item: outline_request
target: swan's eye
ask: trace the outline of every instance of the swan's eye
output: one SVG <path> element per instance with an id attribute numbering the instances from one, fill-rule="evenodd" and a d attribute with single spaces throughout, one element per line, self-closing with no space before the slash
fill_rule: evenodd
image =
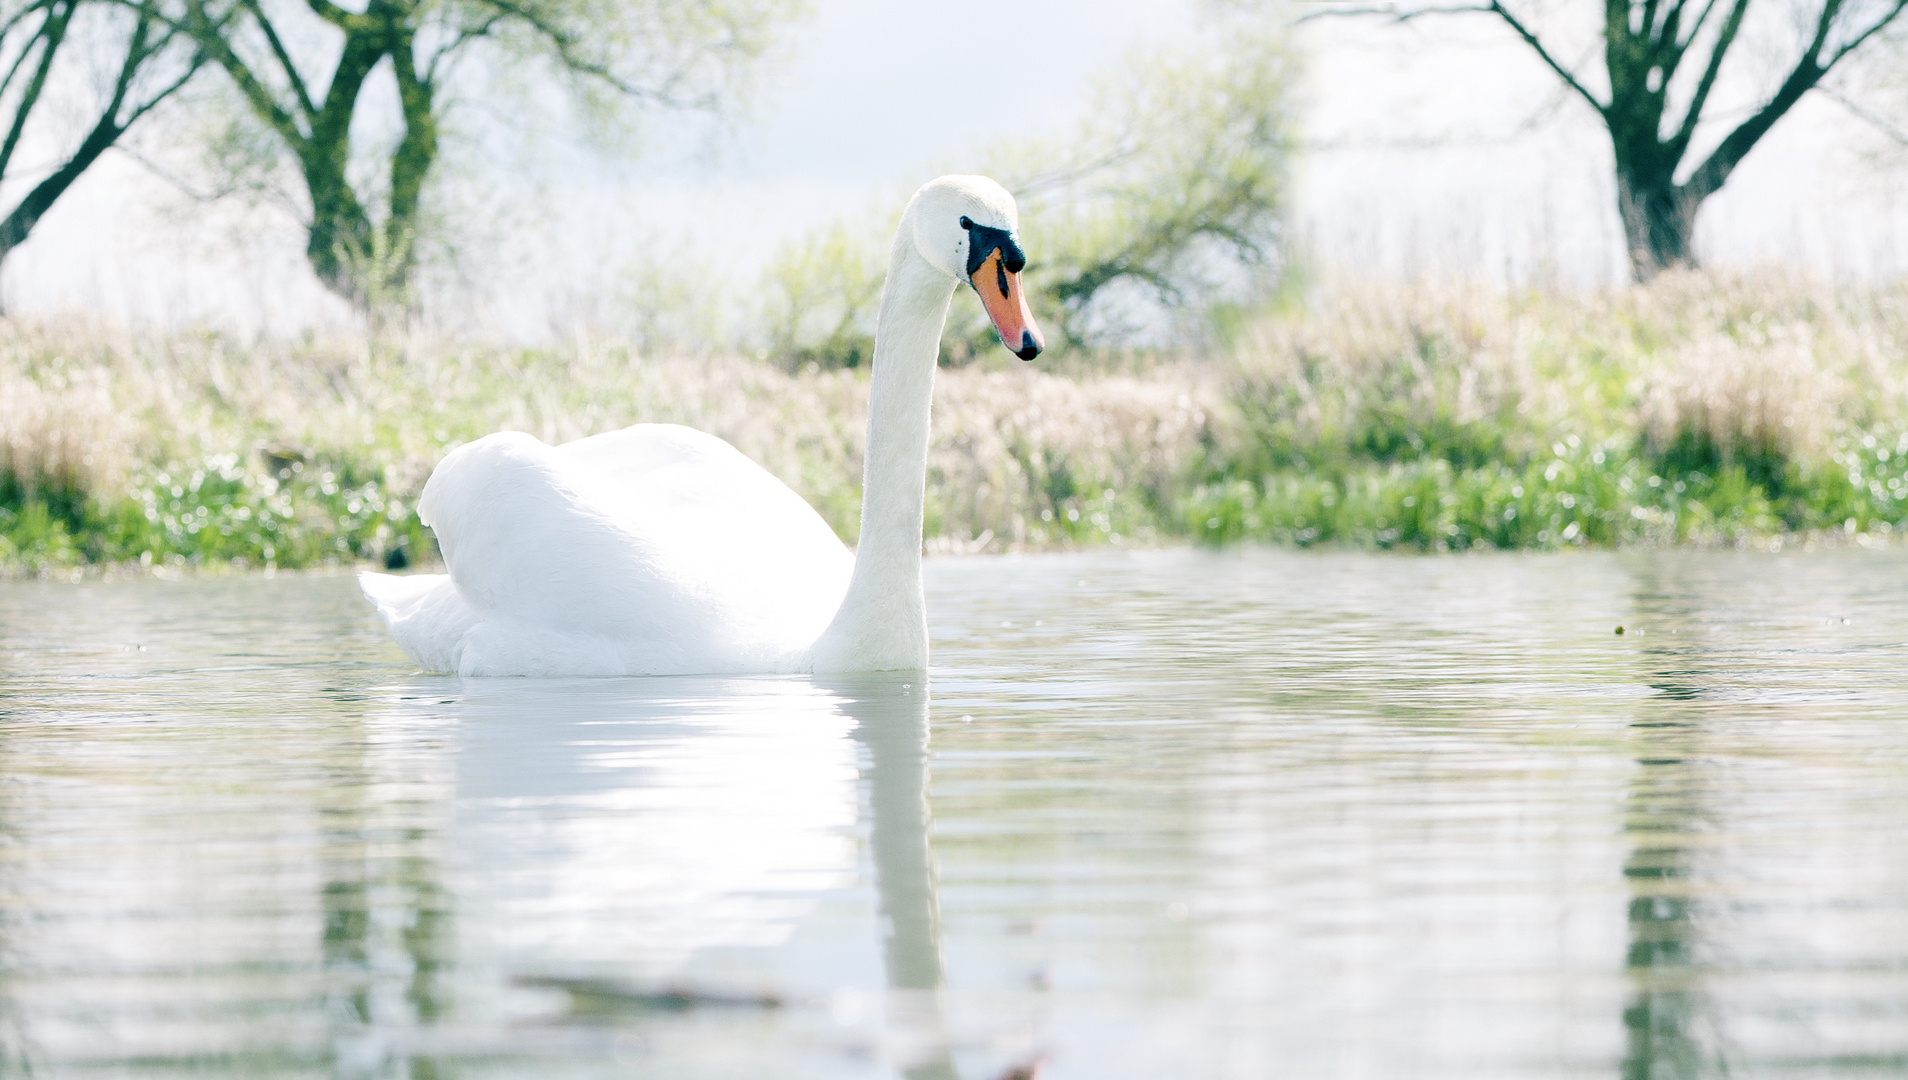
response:
<path id="1" fill-rule="evenodd" d="M 961 227 L 965 230 L 971 230 L 974 224 L 968 216 L 962 215 L 959 220 Z"/>

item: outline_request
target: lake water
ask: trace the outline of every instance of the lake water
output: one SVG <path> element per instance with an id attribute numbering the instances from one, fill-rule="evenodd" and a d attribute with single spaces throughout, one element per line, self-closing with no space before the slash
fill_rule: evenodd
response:
<path id="1" fill-rule="evenodd" d="M 1049 1078 L 1898 1076 L 1908 1072 L 1908 550 L 1797 554 L 1664 552 L 1425 558 L 1246 550 L 937 560 L 927 567 L 935 662 L 930 677 L 485 681 L 416 675 L 342 576 L 0 584 L 0 1074 L 45 1077 L 770 1077 Z"/>

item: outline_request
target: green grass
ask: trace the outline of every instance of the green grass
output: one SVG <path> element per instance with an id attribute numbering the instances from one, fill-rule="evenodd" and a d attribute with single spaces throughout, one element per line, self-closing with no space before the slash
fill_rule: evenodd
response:
<path id="1" fill-rule="evenodd" d="M 1680 543 L 1741 544 L 1788 534 L 1831 531 L 1867 535 L 1891 534 L 1908 520 L 1908 434 L 1849 433 L 1839 438 L 1831 462 L 1813 467 L 1787 462 L 1778 474 L 1755 476 L 1739 462 L 1685 467 L 1617 438 L 1597 444 L 1573 437 L 1521 462 L 1458 466 L 1439 458 L 1362 465 L 1329 473 L 1281 471 L 1248 479 L 1220 477 L 1198 487 L 1186 507 L 1188 531 L 1204 543 L 1221 544 L 1251 539 L 1298 546 L 1331 544 L 1441 551 L 1481 548 L 1522 549 Z"/>
<path id="2" fill-rule="evenodd" d="M 435 558 L 434 542 L 407 501 L 390 495 L 386 479 L 363 466 L 292 463 L 280 477 L 241 467 L 238 453 L 226 452 L 190 461 L 171 460 L 137 467 L 127 491 L 90 493 L 76 490 L 25 490 L 15 476 L 0 480 L 0 566 L 20 571 L 84 565 L 119 564 L 297 568 L 375 561 L 402 565 L 417 557 Z"/>
<path id="3" fill-rule="evenodd" d="M 1313 314 L 1268 322 L 1240 350 L 1226 394 L 1236 421 L 1213 454 L 1186 512 L 1189 533 L 1210 544 L 1250 539 L 1300 545 L 1331 543 L 1431 551 L 1675 543 L 1739 544 L 1828 531 L 1872 537 L 1894 532 L 1908 516 L 1908 404 L 1903 393 L 1908 316 L 1903 290 L 1839 290 L 1792 279 L 1667 275 L 1649 287 L 1602 295 L 1498 294 L 1424 289 L 1344 290 Z"/>

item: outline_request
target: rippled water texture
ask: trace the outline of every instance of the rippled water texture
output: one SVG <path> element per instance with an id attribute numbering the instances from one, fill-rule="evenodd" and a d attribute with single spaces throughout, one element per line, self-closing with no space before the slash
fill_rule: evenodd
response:
<path id="1" fill-rule="evenodd" d="M 1425 558 L 1251 551 L 944 560 L 929 564 L 935 671 L 920 678 L 487 681 L 413 675 L 344 577 L 0 585 L 0 1074 L 48 1077 L 999 1077 L 1037 1062 L 1043 1078 L 1881 1076 L 1908 1070 L 1908 551 L 1795 555 L 1671 553 Z"/>

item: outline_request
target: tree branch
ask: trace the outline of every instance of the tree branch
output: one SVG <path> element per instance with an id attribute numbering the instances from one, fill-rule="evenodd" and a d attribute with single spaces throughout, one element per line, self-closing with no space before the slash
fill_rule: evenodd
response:
<path id="1" fill-rule="evenodd" d="M 311 124 L 311 137 L 300 150 L 301 158 L 309 153 L 335 159 L 325 167 L 341 176 L 348 151 L 351 122 L 356 112 L 357 102 L 365 81 L 392 46 L 393 27 L 358 20 L 347 33 L 323 104 Z"/>
<path id="2" fill-rule="evenodd" d="M 124 103 L 134 78 L 150 54 L 146 48 L 146 42 L 152 26 L 150 12 L 143 6 L 127 45 L 126 56 L 116 80 L 111 98 L 102 112 L 101 124 L 116 127 L 112 134 L 114 139 L 124 130 L 124 126 L 115 124 L 120 108 Z"/>
<path id="3" fill-rule="evenodd" d="M 1657 17 L 1659 0 L 1645 0 L 1641 25 L 1641 32 L 1644 37 L 1653 41 L 1660 40 L 1661 34 Z M 1673 12 L 1677 5 L 1673 4 L 1669 10 Z"/>
<path id="4" fill-rule="evenodd" d="M 1662 85 L 1666 87 L 1674 76 L 1688 50 L 1714 10 L 1717 0 L 1706 0 L 1687 36 L 1683 34 L 1681 28 L 1681 15 L 1684 5 L 1680 3 L 1667 21 L 1661 45 L 1666 62 L 1659 60 L 1662 66 Z"/>
<path id="5" fill-rule="evenodd" d="M 165 50 L 175 39 L 179 31 L 169 30 L 154 42 L 151 35 L 155 24 L 165 24 L 155 11 L 152 0 L 145 0 L 138 6 L 139 18 L 127 40 L 125 57 L 115 82 L 111 98 L 99 112 L 99 117 L 73 154 L 52 173 L 37 183 L 0 223 L 0 258 L 24 241 L 39 220 L 63 194 L 138 119 L 185 84 L 204 64 L 204 51 L 197 51 L 183 74 L 135 106 L 130 114 L 120 117 L 138 75 L 148 61 Z M 65 17 L 70 18 L 74 4 L 69 4 Z M 16 127 L 25 116 L 16 112 Z"/>
<path id="6" fill-rule="evenodd" d="M 386 225 L 387 242 L 394 253 L 408 247 L 415 239 L 417 213 L 426 177 L 437 156 L 437 120 L 431 82 L 420 76 L 415 63 L 415 39 L 408 35 L 390 50 L 394 75 L 398 84 L 405 133 L 391 160 L 390 212 Z"/>
<path id="7" fill-rule="evenodd" d="M 1718 76 L 1725 54 L 1730 48 L 1744 18 L 1748 0 L 1734 0 L 1730 13 L 1721 29 L 1697 87 L 1686 110 L 1684 118 L 1671 142 L 1677 160 L 1681 159 L 1691 140 L 1705 104 Z M 1707 8 L 1704 13 L 1705 19 L 1708 14 Z"/>
<path id="8" fill-rule="evenodd" d="M 1834 18 L 1839 11 L 1842 0 L 1825 0 L 1815 33 L 1795 71 L 1799 72 L 1810 66 L 1819 66 L 1818 59 L 1833 27 Z"/>
<path id="9" fill-rule="evenodd" d="M 0 176 L 4 173 L 18 144 L 30 113 L 34 109 L 43 90 L 55 56 L 63 41 L 66 28 L 77 5 L 77 0 L 67 0 L 64 12 L 51 8 L 35 35 L 41 46 L 39 62 L 16 107 L 13 121 L 0 148 Z"/>
<path id="10" fill-rule="evenodd" d="M 222 19 L 216 23 L 207 16 L 202 0 L 188 0 L 186 22 L 187 31 L 206 54 L 224 70 L 256 112 L 296 150 L 308 141 L 296 118 L 282 107 L 269 87 L 264 84 L 232 49 L 223 32 L 228 20 Z"/>
<path id="11" fill-rule="evenodd" d="M 119 126 L 122 131 L 128 129 L 148 112 L 185 85 L 202 69 L 208 58 L 203 50 L 195 50 L 194 55 L 187 65 L 186 70 L 172 82 L 140 104 L 133 111 Z"/>
<path id="12" fill-rule="evenodd" d="M 1303 23 L 1323 18 L 1366 16 L 1386 16 L 1396 23 L 1403 23 L 1422 16 L 1429 15 L 1472 13 L 1492 13 L 1493 7 L 1489 4 L 1441 7 L 1401 8 L 1394 5 L 1351 8 L 1332 8 L 1311 12 L 1298 18 L 1296 22 Z"/>
<path id="13" fill-rule="evenodd" d="M 1507 10 L 1499 0 L 1491 0 L 1488 8 L 1500 16 L 1539 56 L 1568 86 L 1576 92 L 1601 115 L 1605 114 L 1606 106 L 1600 102 L 1576 79 L 1574 75 L 1553 57 L 1533 32 L 1528 29 Z"/>
<path id="14" fill-rule="evenodd" d="M 1840 8 L 1840 0 L 1826 0 L 1814 37 L 1796 66 L 1768 102 L 1729 133 L 1680 188 L 1699 201 L 1720 188 L 1733 170 L 1760 139 L 1829 70 L 1816 60 L 1829 34 L 1834 16 Z M 1900 12 L 1906 0 L 1896 0 L 1896 5 L 1882 21 L 1863 34 L 1862 39 Z"/>
<path id="15" fill-rule="evenodd" d="M 186 179 L 172 172 L 137 150 L 123 146 L 117 148 L 120 153 L 162 180 L 176 188 L 194 201 L 208 204 L 231 196 L 243 189 L 237 181 L 229 182 L 226 186 L 207 191 L 199 189 Z"/>
<path id="16" fill-rule="evenodd" d="M 460 30 L 450 43 L 437 50 L 426 65 L 421 76 L 424 82 L 436 83 L 439 73 L 439 65 L 472 41 L 489 37 L 496 26 L 508 17 L 503 14 L 491 14 L 478 25 Z"/>
<path id="17" fill-rule="evenodd" d="M 1687 36 L 1679 41 L 1679 56 L 1690 46 L 1706 24 L 1715 7 L 1717 0 L 1706 0 L 1702 10 L 1690 28 Z"/>
<path id="18" fill-rule="evenodd" d="M 32 55 L 34 45 L 45 31 L 49 17 L 43 19 L 41 25 L 28 39 L 10 65 L 4 78 L 0 78 L 0 94 L 4 94 L 18 73 Z M 8 22 L 5 29 L 0 31 L 0 39 L 10 32 L 26 13 L 21 14 Z M 34 5 L 27 13 L 38 10 L 43 7 L 54 7 L 58 0 L 51 0 L 47 3 Z"/>
<path id="19" fill-rule="evenodd" d="M 1396 23 L 1403 23 L 1426 15 L 1467 14 L 1478 13 L 1499 15 L 1565 83 L 1602 115 L 1605 108 L 1575 77 L 1571 72 L 1554 59 L 1538 38 L 1497 0 L 1491 0 L 1486 4 L 1438 7 L 1402 8 L 1391 5 L 1374 7 L 1334 8 L 1312 12 L 1300 17 L 1297 22 L 1301 23 L 1328 17 L 1386 16 Z M 500 0 L 491 1 L 501 6 Z"/>
<path id="20" fill-rule="evenodd" d="M 317 108 L 297 68 L 274 28 L 263 12 L 258 0 L 240 0 L 244 7 L 251 11 L 254 21 L 259 27 L 285 75 L 291 87 L 301 111 L 308 119 L 316 114 Z"/>
<path id="21" fill-rule="evenodd" d="M 36 0 L 36 2 L 24 6 L 0 24 L 0 40 L 12 33 L 13 29 L 27 18 L 45 8 L 49 8 L 57 5 L 58 0 Z"/>
<path id="22" fill-rule="evenodd" d="M 1869 111 L 1851 100 L 1836 89 L 1818 84 L 1814 89 L 1844 107 L 1852 114 L 1880 131 L 1895 142 L 1908 146 L 1908 132 L 1894 126 L 1887 120 Z"/>
<path id="23" fill-rule="evenodd" d="M 1836 63 L 1899 16 L 1908 5 L 1908 0 L 1896 0 L 1886 13 L 1831 56 L 1825 64 L 1816 61 L 1829 35 L 1833 18 L 1840 8 L 1840 0 L 1827 0 L 1813 40 L 1803 57 L 1769 102 L 1730 133 L 1684 185 L 1700 198 L 1718 189 L 1733 169 L 1757 142 L 1805 93 L 1814 88 Z"/>
<path id="24" fill-rule="evenodd" d="M 1681 18 L 1686 5 L 1684 0 L 1678 0 L 1665 14 L 1661 26 L 1654 36 L 1654 61 L 1661 71 L 1661 83 L 1664 94 L 1695 34 L 1684 40 L 1681 29 Z M 1697 19 L 1698 28 L 1707 17 L 1716 0 L 1707 0 Z"/>
<path id="25" fill-rule="evenodd" d="M 1824 74 L 1838 62 L 1901 14 L 1907 4 L 1908 0 L 1896 0 L 1894 6 L 1874 24 L 1836 52 L 1823 67 Z"/>
<path id="26" fill-rule="evenodd" d="M 357 16 L 329 0 L 306 0 L 308 7 L 322 19 L 340 29 L 349 31 Z"/>
<path id="27" fill-rule="evenodd" d="M 551 43 L 561 64 L 570 71 L 596 79 L 629 97 L 653 101 L 670 107 L 685 108 L 707 107 L 711 96 L 694 101 L 677 98 L 667 86 L 669 79 L 662 88 L 643 87 L 628 81 L 600 62 L 586 59 L 579 53 L 573 36 L 562 31 L 514 0 L 483 0 L 484 4 L 506 16 L 520 20 Z"/>

